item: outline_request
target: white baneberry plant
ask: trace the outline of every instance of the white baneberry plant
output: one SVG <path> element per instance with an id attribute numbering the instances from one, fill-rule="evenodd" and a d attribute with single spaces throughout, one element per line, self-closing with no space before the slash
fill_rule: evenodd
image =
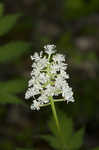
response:
<path id="1" fill-rule="evenodd" d="M 39 55 L 37 52 L 31 57 L 31 58 L 33 62 L 32 67 L 33 69 L 31 73 L 31 78 L 28 83 L 28 89 L 25 95 L 25 99 L 27 99 L 32 98 L 33 100 L 31 107 L 32 110 L 40 110 L 40 107 L 44 106 L 51 105 L 52 110 L 56 123 L 56 124 L 59 129 L 59 125 L 56 113 L 54 102 L 65 101 L 70 102 L 74 102 L 73 94 L 71 86 L 70 88 L 67 81 L 69 78 L 69 76 L 66 71 L 67 67 L 67 64 L 65 63 L 65 59 L 64 55 L 57 53 L 56 52 L 56 46 L 54 45 L 47 45 L 45 46 L 44 47 L 44 53 L 42 50 Z M 59 96 L 63 97 L 60 99 L 56 98 Z"/>

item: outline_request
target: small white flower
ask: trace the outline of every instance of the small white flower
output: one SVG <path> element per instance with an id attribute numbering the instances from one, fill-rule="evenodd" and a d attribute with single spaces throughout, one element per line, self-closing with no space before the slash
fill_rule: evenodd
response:
<path id="1" fill-rule="evenodd" d="M 56 87 L 54 87 L 49 84 L 46 86 L 45 93 L 48 97 L 50 96 L 54 96 L 55 88 Z"/>
<path id="2" fill-rule="evenodd" d="M 37 52 L 36 51 L 32 57 L 31 55 L 31 60 L 33 60 L 38 61 L 40 58 Z"/>
<path id="3" fill-rule="evenodd" d="M 54 62 L 58 62 L 58 63 L 66 61 L 65 60 L 65 59 L 64 55 L 60 54 L 57 54 L 53 56 L 53 58 Z"/>
<path id="4" fill-rule="evenodd" d="M 30 110 L 36 110 L 34 109 L 39 110 L 40 110 L 40 102 L 38 102 L 35 100 L 34 99 L 33 103 L 30 108 L 32 109 Z"/>
<path id="5" fill-rule="evenodd" d="M 37 68 L 38 66 L 41 70 L 42 69 L 47 66 L 48 60 L 48 58 L 47 60 L 45 56 L 44 58 L 40 59 L 37 63 Z"/>
<path id="6" fill-rule="evenodd" d="M 38 101 L 39 101 L 43 104 L 44 103 L 48 103 L 49 101 L 49 100 L 47 95 L 44 94 L 46 93 L 42 94 L 43 95 L 39 96 Z"/>
<path id="7" fill-rule="evenodd" d="M 51 67 L 51 72 L 52 74 L 56 74 L 57 72 L 58 70 L 59 72 L 60 66 L 57 64 L 52 64 Z"/>
<path id="8" fill-rule="evenodd" d="M 60 75 L 62 78 L 69 79 L 69 75 L 63 70 L 60 70 Z"/>
<path id="9" fill-rule="evenodd" d="M 54 45 L 46 45 L 45 47 L 44 45 L 45 52 L 49 55 L 53 54 L 54 52 L 55 54 L 55 50 L 56 46 Z"/>
<path id="10" fill-rule="evenodd" d="M 37 53 L 36 53 L 32 56 L 31 57 L 31 58 L 33 61 L 32 67 L 33 69 L 31 73 L 31 78 L 28 83 L 28 87 L 29 87 L 25 95 L 25 97 L 26 99 L 33 98 L 33 104 L 31 105 L 31 109 L 34 110 L 39 110 L 41 106 L 50 102 L 49 97 L 58 96 L 60 93 L 63 98 L 64 101 L 70 102 L 74 102 L 72 88 L 69 87 L 67 80 L 69 77 L 69 76 L 66 71 L 67 67 L 67 65 L 65 62 L 65 57 L 61 54 L 55 54 L 56 51 L 55 48 L 57 46 L 53 45 L 46 45 L 45 47 L 44 45 L 45 53 L 49 54 L 47 55 L 49 56 L 43 56 L 43 52 L 41 50 L 40 55 Z M 36 100 L 35 98 L 36 95 Z"/>
<path id="11" fill-rule="evenodd" d="M 29 88 L 25 94 L 25 99 L 28 99 L 34 96 L 36 93 L 34 90 L 34 88 Z"/>
<path id="12" fill-rule="evenodd" d="M 74 102 L 73 101 L 73 95 L 72 88 L 69 87 L 69 86 L 65 86 L 61 89 L 63 89 L 62 92 L 62 96 L 65 97 L 63 98 L 69 102 L 70 101 Z"/>
<path id="13" fill-rule="evenodd" d="M 32 79 L 30 79 L 28 83 L 28 87 L 30 87 L 34 85 L 35 83 L 35 77 L 32 77 Z"/>
<path id="14" fill-rule="evenodd" d="M 43 56 L 43 51 L 41 51 L 40 54 L 40 58 L 44 57 Z"/>
<path id="15" fill-rule="evenodd" d="M 37 69 L 33 69 L 32 73 L 31 71 L 31 76 L 38 77 L 38 76 L 40 73 L 40 68 L 38 67 Z"/>
<path id="16" fill-rule="evenodd" d="M 41 72 L 38 78 L 38 81 L 43 84 L 47 82 L 49 80 L 49 76 L 47 75 L 45 75 L 47 74 L 43 72 L 42 74 Z"/>

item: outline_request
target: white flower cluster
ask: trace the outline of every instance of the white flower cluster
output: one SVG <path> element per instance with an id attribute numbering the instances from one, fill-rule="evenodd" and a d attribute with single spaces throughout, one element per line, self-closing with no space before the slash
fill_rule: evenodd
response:
<path id="1" fill-rule="evenodd" d="M 66 73 L 67 65 L 65 62 L 65 60 L 64 55 L 60 54 L 55 54 L 56 50 L 55 51 L 56 46 L 54 45 L 47 45 L 45 46 L 44 47 L 44 54 L 42 50 L 40 53 L 40 55 L 37 53 L 34 54 L 31 58 L 33 61 L 32 67 L 33 69 L 31 73 L 31 78 L 28 83 L 28 87 L 29 87 L 25 95 L 25 99 L 33 98 L 33 104 L 31 105 L 31 109 L 35 110 L 35 109 L 39 110 L 41 106 L 45 105 L 50 103 L 49 97 L 57 96 L 60 94 L 65 102 L 65 100 L 68 102 L 74 102 L 72 88 L 70 88 L 67 82 L 67 80 L 69 77 L 70 76 Z M 58 99 L 57 100 L 58 102 Z"/>

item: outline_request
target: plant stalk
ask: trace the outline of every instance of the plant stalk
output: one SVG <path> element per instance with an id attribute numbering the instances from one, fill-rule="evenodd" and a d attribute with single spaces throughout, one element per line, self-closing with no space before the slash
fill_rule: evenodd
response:
<path id="1" fill-rule="evenodd" d="M 54 101 L 52 97 L 50 97 L 50 102 L 51 106 L 54 119 L 56 123 L 57 129 L 60 136 L 61 136 L 61 132 L 59 123 L 57 115 L 55 106 Z"/>
<path id="2" fill-rule="evenodd" d="M 51 96 L 50 98 L 50 102 L 51 106 L 54 119 L 56 123 L 58 134 L 60 138 L 61 142 L 61 150 L 65 150 L 63 144 L 64 146 L 63 139 L 60 127 L 59 122 L 57 115 L 55 106 L 54 101 L 54 100 Z"/>

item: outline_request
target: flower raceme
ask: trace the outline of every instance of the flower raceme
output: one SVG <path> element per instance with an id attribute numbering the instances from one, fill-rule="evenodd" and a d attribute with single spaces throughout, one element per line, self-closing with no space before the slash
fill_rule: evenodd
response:
<path id="1" fill-rule="evenodd" d="M 65 101 L 70 102 L 74 102 L 72 88 L 70 88 L 68 84 L 67 79 L 69 79 L 69 75 L 66 73 L 67 65 L 65 62 L 65 58 L 64 55 L 58 53 L 57 54 L 55 48 L 57 47 L 54 45 L 47 45 L 45 46 L 44 47 L 44 52 L 42 51 L 41 50 L 40 54 L 36 53 L 35 52 L 33 56 L 31 56 L 31 60 L 33 61 L 32 67 L 33 69 L 31 73 L 31 78 L 28 83 L 28 90 L 27 90 L 25 95 L 25 99 L 33 98 L 33 102 L 31 106 L 31 109 L 34 110 L 38 110 L 41 108 L 39 107 L 50 105 L 50 97 L 54 99 L 53 100 L 54 102 Z M 61 95 L 62 99 L 55 98 Z"/>

